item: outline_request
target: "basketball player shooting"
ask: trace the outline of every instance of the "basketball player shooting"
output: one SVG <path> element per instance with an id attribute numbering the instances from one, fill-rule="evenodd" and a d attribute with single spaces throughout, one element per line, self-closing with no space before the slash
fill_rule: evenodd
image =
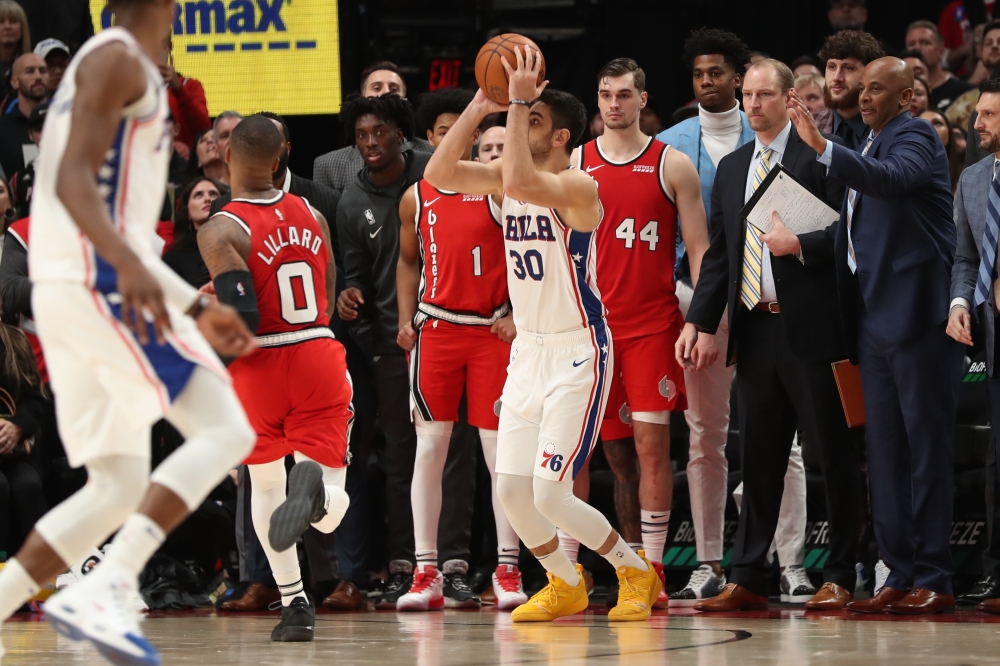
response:
<path id="1" fill-rule="evenodd" d="M 613 365 L 612 339 L 595 281 L 596 252 L 593 235 L 603 216 L 596 182 L 584 172 L 570 168 L 570 153 L 587 125 L 584 105 L 567 93 L 546 90 L 547 82 L 539 83 L 540 53 L 515 48 L 516 64 L 501 60 L 509 78 L 510 107 L 493 102 L 481 89 L 436 150 L 425 171 L 425 180 L 438 189 L 491 196 L 500 201 L 504 231 L 508 286 L 517 331 L 502 397 L 496 469 L 498 494 L 515 531 L 548 572 L 549 584 L 511 614 L 514 622 L 549 621 L 586 610 L 589 601 L 579 566 L 574 567 L 558 544 L 556 525 L 611 562 L 620 580 L 618 605 L 608 614 L 611 621 L 647 619 L 662 586 L 650 562 L 630 549 L 601 513 L 573 496 L 573 480 L 593 449 L 606 405 Z M 488 113 L 508 110 L 507 133 L 503 157 L 487 164 L 462 160 L 468 138 Z"/>
<path id="2" fill-rule="evenodd" d="M 28 262 L 34 286 L 32 307 L 58 405 L 59 431 L 72 466 L 86 465 L 89 484 L 41 518 L 17 555 L 0 571 L 0 618 L 8 618 L 46 582 L 79 561 L 121 527 L 104 560 L 85 579 L 53 596 L 43 608 L 56 631 L 73 640 L 88 639 L 108 658 L 118 664 L 159 664 L 159 655 L 142 635 L 129 596 L 135 594 L 138 575 L 166 536 L 250 450 L 255 438 L 224 368 L 212 350 L 233 358 L 252 350 L 253 338 L 234 310 L 202 296 L 163 264 L 152 248 L 163 199 L 171 148 L 166 89 L 154 61 L 173 24 L 174 0 L 110 0 L 117 25 L 88 40 L 69 65 L 46 120 L 45 158 L 38 169 L 32 216 L 33 245 Z M 150 477 L 150 426 L 165 416 L 187 439 Z"/>
<path id="3" fill-rule="evenodd" d="M 272 175 L 277 170 L 285 142 L 277 121 L 256 114 L 243 120 L 233 131 L 225 158 L 230 167 L 233 199 L 198 232 L 199 248 L 210 272 L 218 299 L 235 307 L 257 336 L 258 349 L 230 365 L 235 387 L 258 436 L 254 451 L 246 461 L 252 482 L 251 507 L 253 522 L 282 598 L 282 618 L 270 635 L 273 641 L 298 642 L 314 640 L 315 612 L 305 593 L 294 542 L 312 525 L 325 534 L 334 531 L 346 512 L 350 501 L 345 491 L 352 392 L 345 351 L 328 326 L 334 303 L 328 297 L 335 289 L 336 274 L 327 221 L 302 198 L 274 189 Z M 284 458 L 293 453 L 297 462 L 288 476 L 287 499 Z"/>

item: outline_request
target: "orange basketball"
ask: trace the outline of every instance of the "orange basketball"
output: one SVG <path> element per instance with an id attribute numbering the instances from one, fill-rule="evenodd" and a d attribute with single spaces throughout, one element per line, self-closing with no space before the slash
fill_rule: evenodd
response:
<path id="1" fill-rule="evenodd" d="M 487 96 L 501 104 L 509 104 L 509 79 L 500 57 L 505 57 L 512 67 L 516 67 L 518 59 L 513 49 L 516 47 L 526 47 L 541 54 L 536 44 L 527 37 L 513 33 L 507 33 L 494 36 L 480 49 L 475 62 L 475 72 L 477 83 Z M 538 84 L 545 80 L 545 64 L 543 56 L 538 79 Z M 522 58 L 524 54 L 523 48 L 521 48 Z"/>

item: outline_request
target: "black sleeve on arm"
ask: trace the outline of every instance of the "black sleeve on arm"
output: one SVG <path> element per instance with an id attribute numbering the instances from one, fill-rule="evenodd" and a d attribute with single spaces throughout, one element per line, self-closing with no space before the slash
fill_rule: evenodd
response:
<path id="1" fill-rule="evenodd" d="M 0 265 L 0 303 L 2 307 L 4 320 L 10 322 L 16 322 L 16 316 L 20 314 L 31 315 L 31 283 L 28 277 L 27 252 L 23 245 L 8 231 L 4 243 L 4 251 L 2 261 Z"/>
<path id="2" fill-rule="evenodd" d="M 215 277 L 213 281 L 217 297 L 219 301 L 236 309 L 250 330 L 255 333 L 260 322 L 260 317 L 252 277 L 249 271 L 228 271 Z"/>

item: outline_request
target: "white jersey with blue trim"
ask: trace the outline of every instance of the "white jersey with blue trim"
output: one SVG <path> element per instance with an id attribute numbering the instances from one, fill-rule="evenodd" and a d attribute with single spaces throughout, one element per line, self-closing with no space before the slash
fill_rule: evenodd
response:
<path id="1" fill-rule="evenodd" d="M 549 334 L 580 330 L 602 321 L 606 313 L 596 282 L 596 233 L 576 231 L 564 224 L 555 210 L 515 200 L 504 195 L 501 210 L 505 240 L 508 286 L 514 321 L 518 332 Z"/>
<path id="2" fill-rule="evenodd" d="M 87 41 L 73 59 L 51 104 L 44 126 L 44 142 L 40 157 L 31 211 L 31 235 L 33 239 L 29 256 L 29 271 L 33 282 L 62 282 L 81 283 L 105 293 L 117 290 L 117 277 L 112 267 L 99 257 L 56 194 L 57 178 L 72 126 L 72 117 L 78 65 L 89 53 L 112 42 L 121 42 L 141 60 L 146 76 L 146 89 L 143 97 L 125 109 L 113 143 L 97 175 L 98 185 L 114 224 L 137 254 L 151 254 L 165 193 L 172 140 L 168 124 L 169 108 L 163 80 L 156 66 L 145 54 L 133 35 L 123 27 L 111 27 Z"/>

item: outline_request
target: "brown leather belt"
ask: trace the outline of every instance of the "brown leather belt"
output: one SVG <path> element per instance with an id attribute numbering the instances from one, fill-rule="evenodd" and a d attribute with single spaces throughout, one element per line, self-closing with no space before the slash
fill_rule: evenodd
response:
<path id="1" fill-rule="evenodd" d="M 780 313 L 780 308 L 778 302 L 758 302 L 753 308 L 759 310 L 766 312 L 773 313 Z"/>

